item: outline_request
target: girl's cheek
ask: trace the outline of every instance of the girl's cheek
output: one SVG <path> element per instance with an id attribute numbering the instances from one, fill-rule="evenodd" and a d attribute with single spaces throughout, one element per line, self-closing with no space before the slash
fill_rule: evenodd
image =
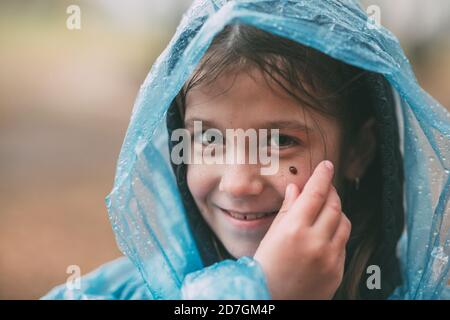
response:
<path id="1" fill-rule="evenodd" d="M 284 192 L 289 183 L 293 183 L 297 185 L 301 191 L 311 176 L 314 170 L 321 161 L 325 160 L 325 156 L 315 149 L 312 157 L 306 156 L 299 156 L 281 160 L 280 163 L 279 175 L 277 179 L 279 181 L 274 183 L 278 185 L 277 189 Z M 326 159 L 332 161 L 336 168 L 339 168 L 339 152 L 331 145 L 326 147 L 329 151 Z M 338 179 L 338 171 L 333 178 Z M 333 184 L 337 185 L 335 180 Z"/>
<path id="2" fill-rule="evenodd" d="M 205 201 L 208 195 L 214 188 L 214 177 L 211 173 L 212 168 L 210 166 L 202 165 L 188 165 L 187 172 L 187 181 L 188 187 L 195 201 L 200 205 L 200 201 L 201 202 Z"/>
<path id="3" fill-rule="evenodd" d="M 204 192 L 205 187 L 202 183 L 202 179 L 198 177 L 201 175 L 201 170 L 199 170 L 198 166 L 194 165 L 188 165 L 186 178 L 189 190 L 193 196 L 196 201 L 199 196 Z"/>
<path id="4" fill-rule="evenodd" d="M 284 197 L 285 190 L 287 186 L 291 183 L 296 184 L 301 191 L 305 185 L 311 174 L 309 162 L 307 164 L 302 161 L 294 161 L 280 161 L 279 172 L 271 178 L 273 186 L 277 189 L 278 193 Z"/>

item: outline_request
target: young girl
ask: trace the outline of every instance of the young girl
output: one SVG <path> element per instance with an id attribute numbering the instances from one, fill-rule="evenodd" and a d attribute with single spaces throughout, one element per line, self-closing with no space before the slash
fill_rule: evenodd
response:
<path id="1" fill-rule="evenodd" d="M 111 221 L 120 247 L 127 257 L 110 263 L 81 279 L 81 288 L 69 290 L 61 286 L 49 293 L 45 298 L 184 299 L 324 299 L 445 298 L 448 293 L 448 202 L 449 117 L 445 110 L 419 88 L 395 38 L 384 29 L 371 25 L 359 7 L 351 1 L 323 1 L 197 1 L 185 16 L 168 48 L 154 65 L 140 92 L 119 160 L 114 189 L 107 199 Z M 271 174 L 262 174 L 262 163 L 206 161 L 210 155 L 237 153 L 249 160 L 253 151 L 230 143 L 229 130 L 245 130 L 250 147 L 251 131 L 274 130 L 278 134 L 253 136 L 266 141 L 261 145 L 277 162 L 277 171 Z M 196 156 L 203 161 L 179 161 L 173 158 L 181 142 L 191 147 L 180 154 L 184 160 Z M 408 224 L 398 250 L 401 260 L 401 270 L 397 253 L 397 244 L 404 228 L 404 213 Z M 180 128 L 191 141 L 180 141 Z"/>

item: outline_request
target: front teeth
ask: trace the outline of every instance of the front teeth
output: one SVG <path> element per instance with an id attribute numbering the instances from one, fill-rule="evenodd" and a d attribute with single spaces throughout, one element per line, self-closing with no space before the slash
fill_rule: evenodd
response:
<path id="1" fill-rule="evenodd" d="M 240 220 L 254 220 L 259 219 L 263 217 L 268 216 L 273 214 L 272 212 L 266 213 L 244 214 L 238 214 L 231 212 L 228 211 L 229 214 L 234 218 Z"/>

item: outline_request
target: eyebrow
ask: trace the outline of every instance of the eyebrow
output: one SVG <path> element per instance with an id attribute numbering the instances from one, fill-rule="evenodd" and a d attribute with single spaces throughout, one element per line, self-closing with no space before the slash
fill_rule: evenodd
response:
<path id="1" fill-rule="evenodd" d="M 305 124 L 297 121 L 273 121 L 265 124 L 265 126 L 269 129 L 273 129 L 271 128 L 278 129 L 291 129 L 303 131 L 312 131 L 313 129 Z"/>
<path id="2" fill-rule="evenodd" d="M 305 124 L 297 121 L 292 121 L 286 120 L 288 121 L 274 121 L 266 122 L 258 126 L 259 128 L 272 129 L 289 129 L 303 131 L 312 131 L 313 129 Z M 193 118 L 189 118 L 185 120 L 185 127 L 189 129 L 194 127 L 194 121 L 202 121 L 202 126 L 212 128 L 220 129 L 220 127 L 212 121 L 201 119 Z"/>

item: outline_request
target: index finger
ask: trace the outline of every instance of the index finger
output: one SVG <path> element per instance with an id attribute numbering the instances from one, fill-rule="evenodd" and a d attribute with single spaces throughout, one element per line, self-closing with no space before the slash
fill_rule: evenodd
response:
<path id="1" fill-rule="evenodd" d="M 323 206 L 325 203 L 329 193 L 334 173 L 334 167 L 331 161 L 325 160 L 320 163 L 315 169 L 313 173 L 305 185 L 300 195 L 292 205 L 290 210 L 293 214 L 290 216 L 295 216 L 301 218 L 302 222 L 307 225 L 312 225 L 316 219 Z"/>

